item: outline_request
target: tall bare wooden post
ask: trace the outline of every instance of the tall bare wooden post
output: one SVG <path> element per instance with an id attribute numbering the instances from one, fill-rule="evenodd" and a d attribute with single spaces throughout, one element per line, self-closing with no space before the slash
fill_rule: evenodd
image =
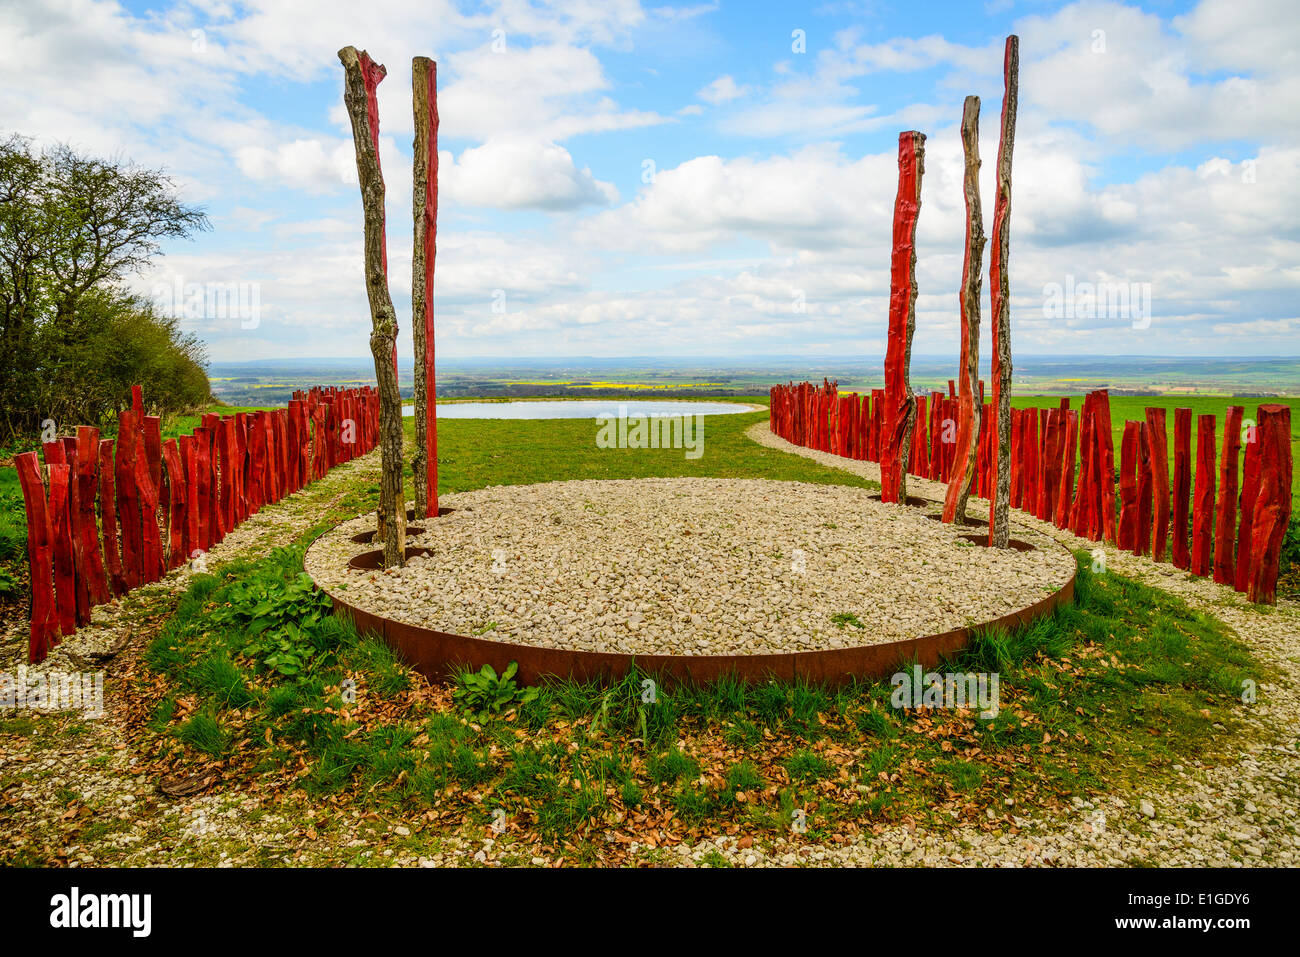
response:
<path id="1" fill-rule="evenodd" d="M 344 100 L 352 127 L 364 216 L 364 270 L 372 323 L 370 343 L 375 366 L 380 402 L 381 489 L 378 531 L 383 544 L 384 566 L 391 568 L 404 565 L 406 513 L 402 480 L 403 458 L 402 408 L 395 363 L 397 321 L 387 282 L 385 240 L 385 187 L 379 164 L 377 112 L 374 90 L 386 74 L 385 68 L 371 60 L 367 53 L 349 45 L 337 53 L 345 71 Z"/>
<path id="2" fill-rule="evenodd" d="M 995 469 L 996 479 L 990 510 L 990 545 L 1003 548 L 1008 546 L 1009 528 L 1011 442 L 1010 436 L 1012 363 L 1010 342 L 1009 281 L 1007 269 L 1009 254 L 1009 221 L 1011 201 L 1011 170 L 1018 97 L 1018 36 L 1007 37 L 1004 58 L 1004 95 L 996 172 L 997 190 L 990 259 L 990 303 L 993 322 L 991 360 L 994 416 L 997 440 Z"/>
<path id="3" fill-rule="evenodd" d="M 882 502 L 907 503 L 906 483 L 916 406 L 909 376 L 912 343 L 915 326 L 915 303 L 917 292 L 915 273 L 915 238 L 921 198 L 925 135 L 915 130 L 899 133 L 899 183 L 894 210 L 891 261 L 891 286 L 885 371 L 886 402 L 885 434 L 881 459 Z"/>
<path id="4" fill-rule="evenodd" d="M 436 63 L 427 57 L 415 57 L 412 66 L 414 124 L 415 124 L 413 194 L 414 236 L 412 294 L 412 318 L 415 358 L 415 454 L 413 464 L 415 514 L 433 518 L 438 514 L 437 439 L 433 293 L 435 268 L 438 195 L 438 127 Z"/>
<path id="5" fill-rule="evenodd" d="M 959 301 L 961 337 L 959 380 L 959 410 L 954 469 L 945 498 L 943 521 L 964 523 L 968 500 L 978 460 L 980 418 L 975 408 L 978 385 L 981 269 L 982 252 L 986 241 L 983 230 L 982 211 L 978 177 L 980 166 L 978 143 L 979 97 L 967 96 L 964 103 L 961 131 L 965 160 L 964 188 L 966 212 L 966 244 Z"/>

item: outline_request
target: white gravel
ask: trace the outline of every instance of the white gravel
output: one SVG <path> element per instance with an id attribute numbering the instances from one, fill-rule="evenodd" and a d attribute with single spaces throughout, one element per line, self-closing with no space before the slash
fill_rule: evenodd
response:
<path id="1" fill-rule="evenodd" d="M 1050 538 L 1020 528 L 1015 535 L 1038 543 L 1037 551 L 988 550 L 958 539 L 968 531 L 928 519 L 919 510 L 880 503 L 866 489 L 762 480 L 652 479 L 623 481 L 582 481 L 488 488 L 441 498 L 454 513 L 418 523 L 427 530 L 408 542 L 431 552 L 391 572 L 348 570 L 348 559 L 374 548 L 350 540 L 374 525 L 370 515 L 342 524 L 312 546 L 305 565 L 318 584 L 362 610 L 434 629 L 547 647 L 642 654 L 758 654 L 848 647 L 909 639 L 991 620 L 1033 604 L 1069 581 L 1075 560 Z M 832 621 L 836 615 L 856 615 L 856 622 Z"/>

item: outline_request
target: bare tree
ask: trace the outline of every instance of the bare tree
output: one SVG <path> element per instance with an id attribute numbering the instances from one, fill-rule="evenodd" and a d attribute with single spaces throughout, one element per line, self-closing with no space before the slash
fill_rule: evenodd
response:
<path id="1" fill-rule="evenodd" d="M 414 374 L 415 406 L 415 452 L 413 466 L 416 516 L 436 516 L 438 511 L 437 474 L 436 401 L 434 392 L 433 289 L 436 247 L 438 155 L 437 151 L 438 117 L 436 99 L 436 63 L 425 57 L 414 57 L 412 68 L 414 125 L 413 209 L 414 227 L 412 294 L 412 317 L 415 359 Z"/>
<path id="2" fill-rule="evenodd" d="M 372 116 L 374 105 L 373 89 L 386 73 L 386 68 L 370 59 L 367 53 L 349 45 L 337 53 L 345 71 L 344 101 L 352 126 L 364 216 L 364 265 L 366 286 L 372 321 L 371 345 L 380 399 L 381 490 L 377 538 L 382 539 L 384 566 L 392 569 L 404 565 L 406 513 L 402 478 L 403 462 L 402 407 L 394 358 L 398 323 L 387 283 L 385 241 L 385 187 L 379 163 L 377 140 L 377 114 Z"/>
<path id="3" fill-rule="evenodd" d="M 1018 36 L 1012 35 L 1006 39 L 1004 59 L 1004 81 L 1005 87 L 996 173 L 997 189 L 990 260 L 990 300 L 993 324 L 992 333 L 993 350 L 992 365 L 993 411 L 996 423 L 996 482 L 990 509 L 990 545 L 1006 548 L 1009 540 L 1012 365 L 1010 335 L 1008 258 L 1009 254 L 1009 223 L 1011 200 L 1011 170 L 1018 97 Z"/>

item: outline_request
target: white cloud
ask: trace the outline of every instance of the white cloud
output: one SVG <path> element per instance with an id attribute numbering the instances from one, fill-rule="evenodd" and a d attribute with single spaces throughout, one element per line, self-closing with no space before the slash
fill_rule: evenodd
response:
<path id="1" fill-rule="evenodd" d="M 569 152 L 557 143 L 516 136 L 491 138 L 483 146 L 465 149 L 457 163 L 448 152 L 440 159 L 439 180 L 450 199 L 463 205 L 515 209 L 567 210 L 587 205 L 605 205 L 618 201 L 618 190 L 612 185 L 595 179 L 588 168 L 577 169 Z"/>
<path id="2" fill-rule="evenodd" d="M 748 92 L 748 86 L 738 85 L 731 75 L 721 75 L 697 92 L 699 98 L 713 105 L 720 105 L 742 97 Z"/>
<path id="3" fill-rule="evenodd" d="M 351 143 L 343 142 L 328 144 L 319 139 L 298 139 L 275 147 L 247 146 L 235 150 L 236 164 L 245 175 L 255 180 L 270 181 L 303 189 L 312 193 L 336 192 L 343 186 L 357 181 L 354 150 Z"/>

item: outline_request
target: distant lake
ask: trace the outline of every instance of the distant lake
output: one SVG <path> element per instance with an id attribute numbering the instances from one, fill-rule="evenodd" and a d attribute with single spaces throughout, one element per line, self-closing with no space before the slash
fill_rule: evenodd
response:
<path id="1" fill-rule="evenodd" d="M 693 401 L 562 400 L 555 401 L 468 402 L 437 405 L 437 417 L 441 419 L 531 419 L 589 418 L 607 415 L 611 417 L 649 415 L 723 415 L 754 411 L 749 406 L 740 403 Z M 414 416 L 414 405 L 405 405 L 403 411 L 404 416 Z"/>

